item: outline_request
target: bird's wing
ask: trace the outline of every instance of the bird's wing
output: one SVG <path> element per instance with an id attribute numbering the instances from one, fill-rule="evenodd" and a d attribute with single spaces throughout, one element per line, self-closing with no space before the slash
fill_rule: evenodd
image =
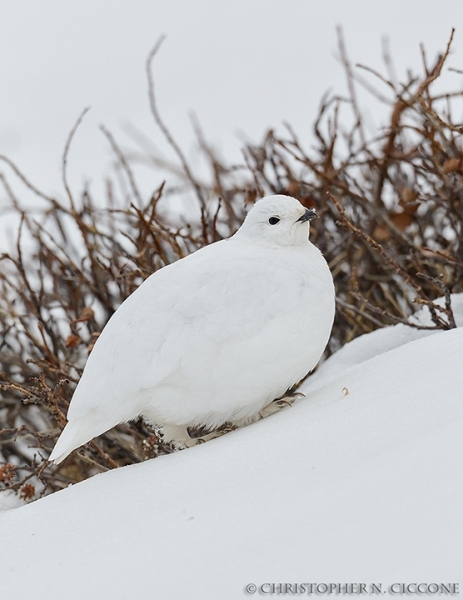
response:
<path id="1" fill-rule="evenodd" d="M 281 303 L 277 292 L 292 280 L 291 274 L 277 269 L 275 273 L 260 256 L 254 258 L 225 240 L 206 248 L 153 274 L 121 305 L 105 327 L 90 356 L 69 409 L 68 419 L 82 417 L 91 411 L 103 416 L 110 413 L 113 425 L 137 416 L 142 409 L 140 392 L 154 387 L 180 369 L 183 362 L 187 362 L 190 356 L 203 357 L 206 362 L 216 356 L 224 344 L 232 345 L 242 339 L 252 338 L 274 317 L 281 313 Z M 290 312 L 293 308 L 289 299 L 285 311 Z"/>

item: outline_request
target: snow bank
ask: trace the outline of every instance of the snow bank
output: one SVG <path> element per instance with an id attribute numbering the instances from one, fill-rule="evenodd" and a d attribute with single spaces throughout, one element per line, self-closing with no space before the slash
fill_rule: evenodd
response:
<path id="1" fill-rule="evenodd" d="M 340 372 L 365 361 L 373 357 L 413 341 L 435 334 L 437 330 L 416 329 L 403 324 L 399 324 L 392 326 L 378 329 L 368 334 L 360 336 L 344 346 L 319 367 L 306 383 L 302 390 L 305 393 L 311 392 L 315 389 L 325 384 Z M 451 300 L 452 310 L 457 327 L 463 327 L 463 294 L 451 294 Z M 410 319 L 413 324 L 429 327 L 434 327 L 428 307 L 423 307 L 414 314 Z M 434 301 L 435 305 L 445 307 L 445 299 L 441 297 Z M 448 323 L 448 318 L 440 311 L 438 315 Z"/>
<path id="2" fill-rule="evenodd" d="M 463 410 L 463 329 L 441 332 L 400 345 L 387 341 L 397 330 L 392 327 L 382 331 L 384 352 L 377 353 L 375 333 L 364 337 L 363 361 L 341 368 L 335 356 L 323 366 L 325 373 L 306 382 L 307 397 L 275 416 L 195 448 L 100 475 L 34 503 L 0 513 L 0 581 L 2 598 L 71 599 L 235 599 L 249 597 L 244 588 L 248 584 L 295 582 L 351 582 L 382 583 L 384 591 L 392 582 L 459 582 L 463 569 L 461 542 L 463 530 L 462 440 Z"/>

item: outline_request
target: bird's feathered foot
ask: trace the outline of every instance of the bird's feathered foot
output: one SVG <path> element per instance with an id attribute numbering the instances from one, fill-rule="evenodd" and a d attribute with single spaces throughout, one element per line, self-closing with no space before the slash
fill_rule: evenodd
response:
<path id="1" fill-rule="evenodd" d="M 286 407 L 291 406 L 297 399 L 305 397 L 305 395 L 301 393 L 288 392 L 285 396 L 274 400 L 262 409 L 250 417 L 228 424 L 229 427 L 227 431 L 241 428 L 241 427 L 249 425 L 274 414 Z"/>
<path id="2" fill-rule="evenodd" d="M 190 437 L 188 430 L 186 426 L 181 426 L 170 424 L 163 424 L 161 429 L 160 434 L 164 443 L 170 444 L 178 448 L 186 448 L 191 447 L 197 444 L 198 440 L 195 438 Z"/>
<path id="3" fill-rule="evenodd" d="M 185 426 L 181 426 L 169 424 L 164 424 L 161 429 L 160 434 L 164 442 L 170 444 L 179 449 L 191 447 L 222 436 L 224 434 L 255 422 L 272 415 L 284 408 L 292 406 L 297 399 L 304 397 L 303 393 L 289 393 L 285 396 L 275 400 L 251 417 L 232 423 L 226 423 L 216 430 L 211 431 L 199 428 L 189 428 Z"/>
<path id="4" fill-rule="evenodd" d="M 280 398 L 275 400 L 265 407 L 258 413 L 259 419 L 265 418 L 274 414 L 280 410 L 286 407 L 291 407 L 297 399 L 305 397 L 303 393 L 292 393 Z"/>

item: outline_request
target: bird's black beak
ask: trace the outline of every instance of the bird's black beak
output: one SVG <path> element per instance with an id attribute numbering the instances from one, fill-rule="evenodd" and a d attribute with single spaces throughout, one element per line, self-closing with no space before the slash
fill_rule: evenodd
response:
<path id="1" fill-rule="evenodd" d="M 315 209 L 306 209 L 305 213 L 296 221 L 299 222 L 304 222 L 313 220 L 313 219 L 318 217 L 317 213 L 316 213 Z"/>

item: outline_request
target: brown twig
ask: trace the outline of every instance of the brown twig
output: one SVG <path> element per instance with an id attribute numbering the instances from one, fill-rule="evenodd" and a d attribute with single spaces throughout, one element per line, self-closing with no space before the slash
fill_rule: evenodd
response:
<path id="1" fill-rule="evenodd" d="M 90 107 L 86 107 L 81 113 L 73 127 L 70 132 L 66 141 L 63 153 L 62 162 L 62 176 L 63 184 L 65 188 L 68 198 L 70 202 L 71 209 L 74 213 L 76 211 L 73 196 L 68 183 L 67 176 L 67 167 L 69 151 L 71 146 L 72 141 L 76 132 L 82 121 L 85 116 L 90 109 Z"/>
<path id="2" fill-rule="evenodd" d="M 200 203 L 201 208 L 205 210 L 206 202 L 201 188 L 194 177 L 190 169 L 189 165 L 183 152 L 166 126 L 158 111 L 154 87 L 154 81 L 152 73 L 152 63 L 159 49 L 165 38 L 164 34 L 158 40 L 148 56 L 146 63 L 146 70 L 148 82 L 149 99 L 151 112 L 156 123 L 162 132 L 167 141 L 174 150 L 182 165 L 183 170 L 187 178 L 193 187 Z"/>

